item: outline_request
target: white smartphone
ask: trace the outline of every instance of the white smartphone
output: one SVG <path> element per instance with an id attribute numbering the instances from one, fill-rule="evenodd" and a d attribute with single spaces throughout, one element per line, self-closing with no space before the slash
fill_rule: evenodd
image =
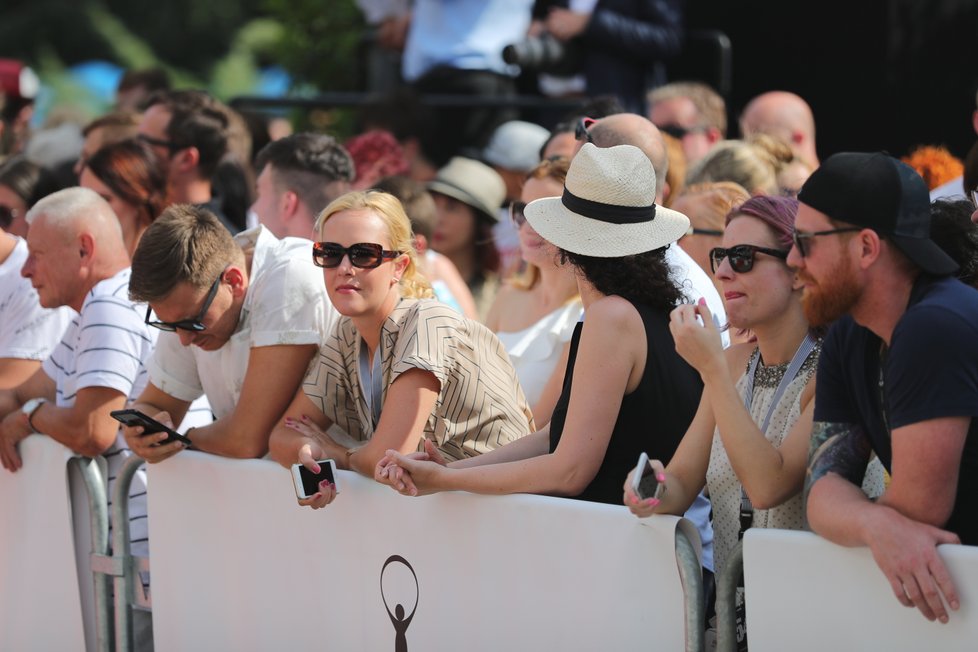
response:
<path id="1" fill-rule="evenodd" d="M 646 453 L 642 452 L 632 476 L 632 486 L 633 490 L 638 497 L 643 500 L 650 498 L 660 499 L 665 490 L 665 484 L 658 481 L 654 470 Z"/>
<path id="2" fill-rule="evenodd" d="M 337 486 L 336 491 L 339 492 L 339 488 L 336 482 L 336 466 L 333 459 L 317 460 L 321 473 L 314 473 L 301 464 L 293 464 L 291 468 L 296 494 L 299 499 L 306 499 L 319 492 L 319 485 L 324 479 Z"/>

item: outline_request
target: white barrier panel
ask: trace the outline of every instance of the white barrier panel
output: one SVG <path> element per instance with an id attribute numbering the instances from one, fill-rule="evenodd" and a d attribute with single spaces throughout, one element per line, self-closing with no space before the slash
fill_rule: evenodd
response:
<path id="1" fill-rule="evenodd" d="M 847 548 L 833 544 L 811 533 L 753 528 L 746 532 L 744 542 L 744 563 L 747 606 L 748 639 L 751 652 L 851 650 L 928 650 L 953 651 L 975 650 L 978 645 L 978 547 L 941 546 L 939 550 L 954 580 L 961 604 L 960 611 L 950 612 L 948 624 L 927 621 L 917 610 L 904 607 L 896 600 L 888 582 L 874 561 L 868 548 Z"/>
<path id="2" fill-rule="evenodd" d="M 71 507 L 67 484 L 67 462 L 73 455 L 69 449 L 44 436 L 30 436 L 18 445 L 24 464 L 16 474 L 0 469 L 0 629 L 0 650 L 81 650 L 86 648 L 72 529 Z M 81 543 L 90 550 L 89 540 Z"/>
<path id="3" fill-rule="evenodd" d="M 340 496 L 320 512 L 298 507 L 289 472 L 272 462 L 228 460 L 190 451 L 149 468 L 152 587 L 155 641 L 157 651 L 309 649 L 324 650 L 618 650 L 646 648 L 681 651 L 684 647 L 683 595 L 675 555 L 675 527 L 690 524 L 670 516 L 641 522 L 621 507 L 527 495 L 492 497 L 453 493 L 411 499 L 350 472 L 339 472 Z"/>

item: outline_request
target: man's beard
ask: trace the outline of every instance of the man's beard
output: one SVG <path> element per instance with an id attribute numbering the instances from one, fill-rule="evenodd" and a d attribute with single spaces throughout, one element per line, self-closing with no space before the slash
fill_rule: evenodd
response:
<path id="1" fill-rule="evenodd" d="M 828 278 L 814 285 L 806 285 L 802 295 L 802 304 L 805 316 L 811 327 L 826 326 L 848 312 L 860 297 L 860 290 L 851 273 L 851 263 L 848 258 L 843 258 L 843 262 L 832 270 Z M 801 271 L 798 276 L 805 282 L 813 282 L 813 278 Z"/>

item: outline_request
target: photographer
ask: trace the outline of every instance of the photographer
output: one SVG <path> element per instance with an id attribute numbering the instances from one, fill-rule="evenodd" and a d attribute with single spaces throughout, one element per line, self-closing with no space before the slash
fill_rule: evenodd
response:
<path id="1" fill-rule="evenodd" d="M 510 62 L 558 75 L 567 75 L 578 60 L 578 69 L 583 75 L 583 83 L 572 78 L 541 76 L 541 90 L 550 96 L 584 93 L 590 96 L 615 94 L 629 112 L 644 113 L 644 96 L 647 90 L 665 82 L 664 60 L 680 52 L 683 33 L 683 8 L 681 0 L 642 0 L 638 2 L 619 0 L 536 0 L 533 12 L 534 20 L 529 32 L 529 43 L 542 38 L 539 46 L 522 49 L 545 51 L 544 61 L 521 58 Z M 559 57 L 560 49 L 550 38 L 565 46 Z M 518 50 L 521 44 L 514 44 Z"/>

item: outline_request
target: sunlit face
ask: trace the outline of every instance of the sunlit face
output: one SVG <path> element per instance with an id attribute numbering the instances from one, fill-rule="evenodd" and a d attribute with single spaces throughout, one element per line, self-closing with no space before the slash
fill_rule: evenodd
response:
<path id="1" fill-rule="evenodd" d="M 759 252 L 754 252 L 753 268 L 746 272 L 738 273 L 732 269 L 729 258 L 725 257 L 716 268 L 716 277 L 720 283 L 726 312 L 731 325 L 740 329 L 755 329 L 785 313 L 790 303 L 800 301 L 799 293 L 795 288 L 795 274 L 782 259 Z M 784 249 L 776 240 L 770 228 L 760 220 L 751 216 L 741 215 L 730 221 L 724 232 L 721 246 L 727 249 L 744 244 L 778 250 Z"/>
<path id="2" fill-rule="evenodd" d="M 68 305 L 79 311 L 84 300 L 85 291 L 80 271 L 82 266 L 83 258 L 82 246 L 74 228 L 66 227 L 60 230 L 49 225 L 43 214 L 35 219 L 26 237 L 29 254 L 21 270 L 22 275 L 30 280 L 38 294 L 41 305 L 46 308 L 53 308 Z"/>
<path id="3" fill-rule="evenodd" d="M 854 267 L 845 247 L 853 233 L 838 233 L 807 239 L 805 258 L 801 256 L 796 245 L 792 247 L 788 260 L 789 265 L 796 269 L 802 288 L 802 304 L 809 323 L 814 326 L 826 325 L 850 311 L 860 297 L 860 287 L 854 273 Z M 796 217 L 795 229 L 801 233 L 812 233 L 836 228 L 827 216 L 802 202 Z"/>
<path id="4" fill-rule="evenodd" d="M 5 185 L 0 184 L 0 206 L 10 210 L 12 213 L 12 220 L 9 226 L 5 230 L 7 232 L 20 237 L 26 237 L 28 230 L 28 225 L 25 219 L 25 215 L 28 208 L 25 202 L 15 192 Z"/>
<path id="5" fill-rule="evenodd" d="M 362 268 L 353 266 L 348 255 L 344 255 L 339 265 L 334 268 L 323 268 L 324 283 L 331 302 L 340 314 L 353 318 L 384 319 L 395 306 L 400 296 L 398 283 L 408 264 L 408 257 L 404 255 L 394 259 L 386 259 L 376 268 Z M 323 225 L 319 234 L 320 241 L 334 243 L 346 248 L 359 243 L 380 244 L 384 250 L 392 250 L 390 235 L 383 220 L 370 209 L 353 209 L 338 212 L 330 216 Z"/>
<path id="6" fill-rule="evenodd" d="M 722 236 L 702 233 L 692 233 L 681 238 L 677 243 L 705 272 L 710 273 L 709 253 L 713 248 L 722 246 Z M 702 195 L 694 195 L 690 196 L 681 196 L 674 201 L 671 208 L 689 217 L 691 227 L 698 230 L 724 230 L 721 228 L 717 229 L 714 221 L 706 219 L 702 216 L 704 212 L 709 210 L 709 203 L 708 198 Z"/>
<path id="7" fill-rule="evenodd" d="M 122 228 L 124 241 L 127 245 L 134 244 L 142 230 L 149 225 L 150 220 L 140 208 L 117 195 L 92 172 L 89 168 L 85 168 L 82 172 L 79 182 L 80 186 L 92 190 L 108 202 L 119 221 Z M 134 245 L 129 250 L 134 250 Z"/>
<path id="8" fill-rule="evenodd" d="M 537 234 L 529 222 L 525 222 L 518 228 L 521 256 L 525 261 L 542 268 L 554 267 L 556 264 L 557 248 Z M 551 178 L 530 178 L 525 182 L 520 199 L 527 204 L 537 199 L 560 196 L 563 191 L 563 185 Z"/>
<path id="9" fill-rule="evenodd" d="M 431 193 L 437 209 L 437 220 L 432 235 L 431 249 L 448 256 L 464 254 L 473 249 L 476 233 L 477 217 L 474 210 L 466 204 L 455 199 L 439 193 Z"/>
<path id="10" fill-rule="evenodd" d="M 266 165 L 256 180 L 256 200 L 250 208 L 258 217 L 260 223 L 266 227 L 274 234 L 279 237 L 284 237 L 286 233 L 281 217 L 282 208 L 281 203 L 283 194 L 276 185 L 275 173 L 270 165 Z"/>
<path id="11" fill-rule="evenodd" d="M 235 301 L 229 283 L 223 280 L 229 272 L 225 269 L 217 291 L 201 321 L 206 328 L 202 331 L 196 332 L 179 329 L 175 331 L 184 346 L 194 345 L 205 351 L 213 351 L 222 347 L 234 333 L 240 317 L 241 304 Z M 210 288 L 195 288 L 187 282 L 177 284 L 171 292 L 163 299 L 150 303 L 157 320 L 167 322 L 176 322 L 195 319 L 199 316 L 207 298 Z"/>
<path id="12" fill-rule="evenodd" d="M 698 111 L 692 101 L 685 97 L 677 97 L 656 102 L 651 108 L 649 115 L 650 121 L 661 129 L 671 127 L 683 129 L 684 133 L 677 136 L 681 143 L 688 164 L 692 164 L 698 161 L 708 153 L 712 145 L 706 127 L 703 123 Z"/>

